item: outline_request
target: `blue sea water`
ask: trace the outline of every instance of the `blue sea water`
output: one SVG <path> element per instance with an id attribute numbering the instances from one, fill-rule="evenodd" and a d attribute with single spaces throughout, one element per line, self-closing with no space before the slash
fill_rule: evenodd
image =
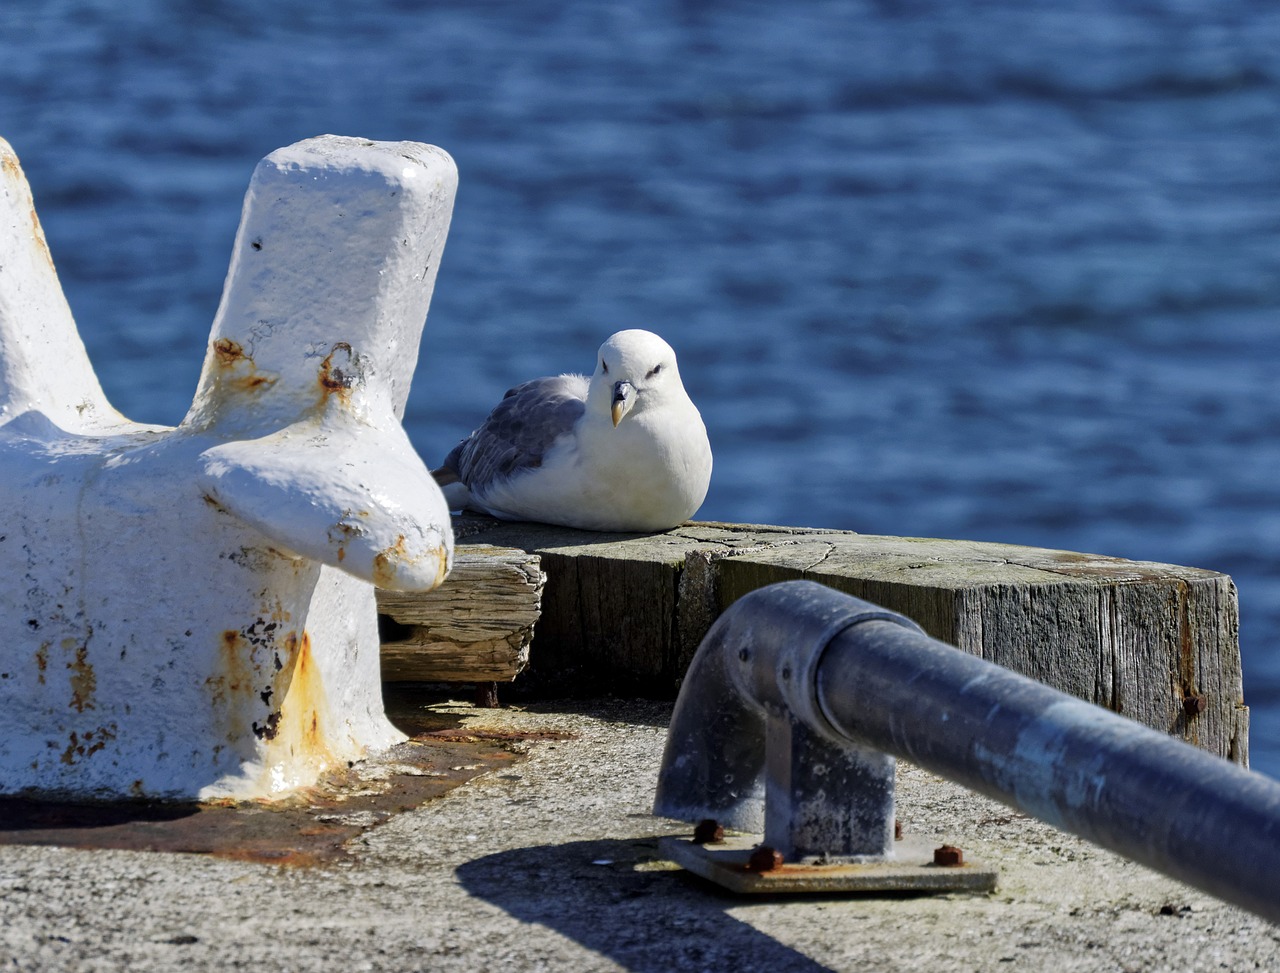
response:
<path id="1" fill-rule="evenodd" d="M 1280 6 L 1235 0 L 1060 0 L 1053 2 L 645 0 L 629 3 L 170 0 L 8 0 L 0 9 L 0 130 L 22 157 L 66 292 L 109 397 L 132 419 L 176 424 L 193 392 L 250 171 L 273 148 L 322 132 L 435 142 L 455 156 L 463 180 L 405 425 L 430 462 L 472 427 L 510 384 L 534 375 L 591 368 L 595 346 L 614 329 L 648 326 L 670 339 L 712 435 L 717 470 L 701 517 L 1021 543 L 1221 569 L 1238 582 L 1254 767 L 1280 777 Z"/>

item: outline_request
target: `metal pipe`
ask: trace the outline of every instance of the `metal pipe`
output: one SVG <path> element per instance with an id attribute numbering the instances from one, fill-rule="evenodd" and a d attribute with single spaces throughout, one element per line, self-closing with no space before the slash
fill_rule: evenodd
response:
<path id="1" fill-rule="evenodd" d="M 765 817 L 766 750 L 777 745 L 765 731 L 786 712 L 824 740 L 898 756 L 1239 906 L 1280 923 L 1280 784 L 1146 727 L 936 641 L 901 616 L 810 582 L 788 582 L 751 592 L 722 615 L 699 649 L 677 702 L 659 780 L 655 813 L 690 821 L 713 816 L 729 827 L 756 832 Z"/>

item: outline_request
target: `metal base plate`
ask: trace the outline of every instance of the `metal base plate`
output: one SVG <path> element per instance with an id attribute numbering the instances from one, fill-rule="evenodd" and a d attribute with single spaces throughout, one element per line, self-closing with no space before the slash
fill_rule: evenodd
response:
<path id="1" fill-rule="evenodd" d="M 999 872 L 972 860 L 958 866 L 938 866 L 933 864 L 934 843 L 910 837 L 895 843 L 894 858 L 886 861 L 854 864 L 784 864 L 776 869 L 764 872 L 749 871 L 745 865 L 751 853 L 760 843 L 760 835 L 726 835 L 722 843 L 696 844 L 689 838 L 670 836 L 659 839 L 659 850 L 665 858 L 704 878 L 735 892 L 755 894 L 765 893 L 896 892 L 943 892 L 960 891 L 987 892 L 995 888 Z"/>

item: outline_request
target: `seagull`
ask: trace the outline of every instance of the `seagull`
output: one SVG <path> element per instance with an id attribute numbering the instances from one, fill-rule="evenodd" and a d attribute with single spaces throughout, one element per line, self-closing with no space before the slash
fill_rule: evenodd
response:
<path id="1" fill-rule="evenodd" d="M 473 509 L 504 520 L 534 521 L 596 531 L 655 532 L 670 529 L 686 521 L 703 504 L 712 470 L 711 449 L 701 416 L 682 385 L 674 351 L 659 335 L 634 328 L 615 333 L 600 346 L 593 375 L 568 374 L 531 380 L 512 388 L 479 428 L 454 448 L 433 474 L 452 510 Z"/>

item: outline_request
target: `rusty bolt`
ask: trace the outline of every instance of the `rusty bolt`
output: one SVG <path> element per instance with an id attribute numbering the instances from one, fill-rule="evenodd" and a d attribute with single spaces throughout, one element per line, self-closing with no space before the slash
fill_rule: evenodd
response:
<path id="1" fill-rule="evenodd" d="M 901 821 L 895 818 L 894 821 L 894 841 L 900 841 L 903 837 L 903 827 Z"/>
<path id="2" fill-rule="evenodd" d="M 747 869 L 754 872 L 767 872 L 777 869 L 783 864 L 784 858 L 780 852 L 768 845 L 760 845 L 753 851 L 747 863 Z"/>
<path id="3" fill-rule="evenodd" d="M 715 819 L 704 819 L 696 825 L 693 836 L 693 842 L 699 844 L 710 844 L 723 843 L 724 835 L 724 829 Z"/>
<path id="4" fill-rule="evenodd" d="M 959 847 L 948 845 L 944 845 L 934 850 L 934 865 L 944 867 L 953 867 L 963 865 L 963 852 Z"/>
<path id="5" fill-rule="evenodd" d="M 1198 715 L 1203 712 L 1207 707 L 1207 697 L 1202 694 L 1188 694 L 1184 696 L 1183 703 L 1184 711 L 1188 717 L 1193 717 Z"/>

